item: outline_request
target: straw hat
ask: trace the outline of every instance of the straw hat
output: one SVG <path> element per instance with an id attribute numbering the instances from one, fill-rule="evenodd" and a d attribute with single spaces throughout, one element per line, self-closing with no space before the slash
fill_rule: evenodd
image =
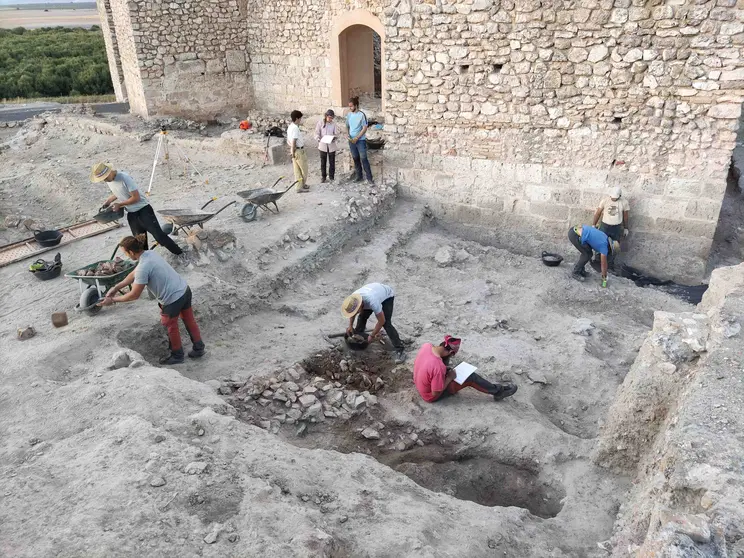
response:
<path id="1" fill-rule="evenodd" d="M 361 309 L 363 305 L 362 297 L 359 293 L 354 293 L 346 298 L 343 302 L 342 307 L 342 315 L 347 318 L 353 317 L 357 315 Z"/>
<path id="2" fill-rule="evenodd" d="M 96 183 L 105 181 L 116 170 L 108 163 L 98 163 L 92 167 L 90 178 L 92 183 Z"/>

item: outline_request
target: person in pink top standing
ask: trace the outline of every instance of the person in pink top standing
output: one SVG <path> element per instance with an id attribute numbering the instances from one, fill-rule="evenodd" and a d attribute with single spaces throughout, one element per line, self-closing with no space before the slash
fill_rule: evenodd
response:
<path id="1" fill-rule="evenodd" d="M 322 183 L 325 183 L 327 176 L 333 183 L 335 179 L 335 159 L 337 148 L 336 140 L 340 133 L 334 121 L 335 113 L 330 109 L 326 111 L 323 119 L 318 121 L 315 130 L 315 138 L 318 142 L 318 147 L 320 155 Z M 328 143 L 321 141 L 327 137 L 333 137 L 332 141 Z M 328 174 L 326 170 L 328 164 Z"/>
<path id="2" fill-rule="evenodd" d="M 424 344 L 419 351 L 414 362 L 413 374 L 416 387 L 422 398 L 428 402 L 434 402 L 455 394 L 467 386 L 492 396 L 496 402 L 517 393 L 517 386 L 509 383 L 501 384 L 494 384 L 474 373 L 461 385 L 454 381 L 456 375 L 454 370 L 448 367 L 449 358 L 458 352 L 461 344 L 461 339 L 446 335 L 443 342 L 436 346 L 429 343 Z"/>

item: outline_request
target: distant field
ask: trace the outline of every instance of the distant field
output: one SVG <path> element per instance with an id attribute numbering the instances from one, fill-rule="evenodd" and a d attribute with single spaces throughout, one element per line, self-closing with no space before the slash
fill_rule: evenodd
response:
<path id="1" fill-rule="evenodd" d="M 103 36 L 99 27 L 90 29 L 59 27 L 29 30 L 22 28 L 0 29 L 0 99 L 33 98 L 45 97 L 105 95 L 113 93 Z"/>
<path id="2" fill-rule="evenodd" d="M 50 8 L 46 11 L 36 8 L 11 9 L 0 6 L 0 28 L 9 29 L 20 27 L 31 29 L 46 27 L 76 27 L 89 28 L 95 25 L 100 25 L 100 20 L 97 10 L 88 8 L 82 9 L 62 9 Z"/>

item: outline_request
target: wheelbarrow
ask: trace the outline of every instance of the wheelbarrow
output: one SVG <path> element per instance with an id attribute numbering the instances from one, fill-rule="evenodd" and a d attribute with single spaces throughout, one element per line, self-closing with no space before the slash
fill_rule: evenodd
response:
<path id="1" fill-rule="evenodd" d="M 254 221 L 257 216 L 257 210 L 259 207 L 271 213 L 279 213 L 278 207 L 276 202 L 287 192 L 299 182 L 297 181 L 293 182 L 283 191 L 277 191 L 273 189 L 285 177 L 279 177 L 271 188 L 259 188 L 237 192 L 237 195 L 246 200 L 238 212 L 245 222 Z M 272 209 L 268 204 L 273 204 L 275 209 Z"/>
<path id="2" fill-rule="evenodd" d="M 108 291 L 127 276 L 136 266 L 138 263 L 126 259 L 124 267 L 121 271 L 111 275 L 99 276 L 87 276 L 82 274 L 83 272 L 96 269 L 99 264 L 113 261 L 119 246 L 117 245 L 109 260 L 101 260 L 86 266 L 70 273 L 65 274 L 65 277 L 78 280 L 79 289 L 81 294 L 79 302 L 75 307 L 75 311 L 85 311 L 92 315 L 97 313 L 102 309 L 98 304 Z"/>
<path id="3" fill-rule="evenodd" d="M 192 228 L 196 227 L 203 228 L 204 224 L 228 207 L 236 203 L 236 201 L 232 201 L 224 206 L 216 212 L 208 212 L 203 209 L 218 198 L 212 198 L 198 210 L 190 209 L 167 209 L 158 211 L 168 223 L 172 224 L 173 228 L 171 234 L 175 236 L 182 230 L 188 234 L 190 233 Z"/>

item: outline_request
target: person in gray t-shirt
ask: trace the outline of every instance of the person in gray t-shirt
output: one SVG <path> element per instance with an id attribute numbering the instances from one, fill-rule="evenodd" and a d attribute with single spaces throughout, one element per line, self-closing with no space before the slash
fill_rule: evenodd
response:
<path id="1" fill-rule="evenodd" d="M 101 303 L 102 306 L 108 306 L 117 302 L 127 302 L 137 300 L 146 286 L 158 299 L 161 310 L 161 322 L 166 328 L 169 340 L 170 353 L 160 359 L 160 364 L 177 364 L 185 361 L 178 324 L 179 317 L 183 320 L 192 342 L 192 350 L 187 354 L 191 358 L 198 358 L 204 355 L 205 348 L 191 305 L 192 294 L 187 282 L 156 252 L 147 250 L 147 242 L 145 234 L 134 237 L 125 237 L 120 243 L 127 256 L 138 263 L 137 267 L 122 281 L 110 289 Z M 118 294 L 125 286 L 131 286 L 130 291 L 122 296 Z"/>
<path id="2" fill-rule="evenodd" d="M 133 236 L 150 233 L 158 243 L 174 254 L 179 255 L 183 253 L 180 247 L 163 231 L 151 206 L 145 195 L 141 194 L 137 185 L 133 178 L 124 172 L 115 170 L 109 163 L 97 163 L 91 171 L 91 181 L 95 183 L 105 182 L 113 194 L 103 203 L 103 208 L 111 207 L 112 211 L 126 210 L 128 222 Z"/>
<path id="3" fill-rule="evenodd" d="M 398 364 L 406 361 L 404 346 L 397 331 L 392 323 L 395 293 L 390 286 L 379 283 L 370 283 L 362 287 L 346 298 L 342 305 L 342 315 L 350 320 L 347 330 L 347 336 L 356 335 L 363 336 L 369 317 L 374 313 L 377 319 L 377 323 L 367 339 L 370 344 L 378 335 L 380 330 L 384 328 L 396 351 L 395 359 Z M 356 319 L 356 326 L 353 324 Z"/>

